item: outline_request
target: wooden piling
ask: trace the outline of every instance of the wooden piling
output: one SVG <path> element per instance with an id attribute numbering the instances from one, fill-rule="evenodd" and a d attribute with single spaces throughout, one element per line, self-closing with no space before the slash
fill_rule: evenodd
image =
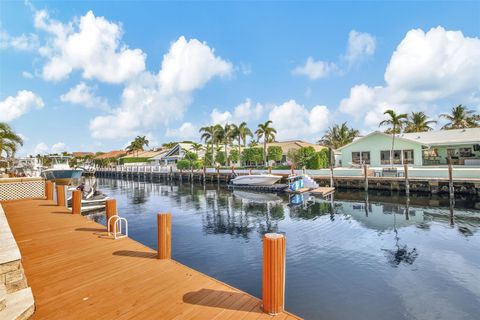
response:
<path id="1" fill-rule="evenodd" d="M 453 168 L 451 163 L 449 160 L 448 168 L 449 186 L 449 192 L 450 198 L 453 198 L 454 196 L 453 176 Z"/>
<path id="2" fill-rule="evenodd" d="M 263 284 L 262 295 L 263 309 L 265 313 L 272 315 L 278 314 L 284 310 L 285 273 L 286 253 L 286 240 L 284 235 L 275 233 L 266 233 L 263 238 Z"/>
<path id="3" fill-rule="evenodd" d="M 114 199 L 107 199 L 105 202 L 105 210 L 106 216 L 105 214 L 106 222 L 106 227 L 108 222 L 108 221 L 112 216 L 117 215 L 117 207 L 116 200 Z M 113 232 L 115 223 L 115 219 L 112 219 L 110 222 L 110 232 Z"/>
<path id="4" fill-rule="evenodd" d="M 368 191 L 369 186 L 368 175 L 368 165 L 364 164 L 363 168 L 364 174 L 364 190 L 367 191 Z"/>
<path id="5" fill-rule="evenodd" d="M 409 197 L 410 189 L 409 182 L 408 169 L 408 165 L 406 164 L 404 164 L 404 172 L 405 184 L 405 188 L 406 196 Z"/>
<path id="6" fill-rule="evenodd" d="M 171 259 L 171 213 L 157 213 L 157 224 L 158 238 L 157 245 L 158 243 L 157 256 L 158 259 Z"/>
<path id="7" fill-rule="evenodd" d="M 72 193 L 72 214 L 81 214 L 81 207 L 82 195 L 82 191 L 78 190 L 74 190 Z"/>
<path id="8" fill-rule="evenodd" d="M 291 175 L 295 175 L 295 166 L 293 163 L 291 166 Z"/>
<path id="9" fill-rule="evenodd" d="M 330 166 L 330 187 L 335 187 L 334 184 L 334 177 L 333 170 L 333 166 Z"/>
<path id="10" fill-rule="evenodd" d="M 53 200 L 53 196 L 54 184 L 52 181 L 47 180 L 45 183 L 45 192 L 46 200 Z"/>
<path id="11" fill-rule="evenodd" d="M 268 173 L 271 174 L 272 174 L 272 166 L 269 166 L 268 169 Z"/>
<path id="12" fill-rule="evenodd" d="M 57 202 L 57 206 L 66 207 L 67 203 L 66 196 L 66 186 L 62 185 L 57 185 L 56 188 Z"/>

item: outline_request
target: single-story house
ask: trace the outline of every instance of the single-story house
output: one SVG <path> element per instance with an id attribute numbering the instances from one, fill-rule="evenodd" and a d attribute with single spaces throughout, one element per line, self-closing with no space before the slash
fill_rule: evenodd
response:
<path id="1" fill-rule="evenodd" d="M 73 152 L 72 155 L 75 158 L 82 158 L 88 156 L 94 156 L 94 153 L 92 152 Z"/>
<path id="2" fill-rule="evenodd" d="M 183 159 L 187 151 L 194 152 L 192 145 L 192 143 L 178 143 L 173 147 L 165 152 L 163 152 L 154 157 L 149 160 L 158 165 L 173 165 L 177 163 L 177 161 Z M 204 149 L 198 152 L 199 159 L 204 156 Z"/>
<path id="3" fill-rule="evenodd" d="M 151 159 L 163 153 L 166 150 L 160 149 L 155 150 L 143 151 L 138 151 L 130 152 L 126 155 L 120 158 L 119 160 L 121 164 L 131 164 L 146 163 L 151 162 Z"/>
<path id="4" fill-rule="evenodd" d="M 127 154 L 128 153 L 124 150 L 115 150 L 109 152 L 103 153 L 96 155 L 93 159 L 94 163 L 98 165 L 101 165 L 104 160 L 113 159 L 117 159 Z"/>
<path id="5" fill-rule="evenodd" d="M 411 164 L 416 166 L 433 165 L 446 165 L 450 160 L 452 164 L 459 165 L 476 165 L 480 166 L 480 128 L 469 128 L 465 129 L 459 129 L 397 134 L 396 134 L 393 151 L 393 165 Z M 375 131 L 365 136 L 357 138 L 352 142 L 335 151 L 341 158 L 335 162 L 341 166 L 346 167 L 360 165 L 364 163 L 375 167 L 386 166 L 390 166 L 390 155 L 392 147 L 392 136 L 379 131 Z"/>
<path id="6" fill-rule="evenodd" d="M 267 143 L 267 151 L 269 146 L 278 146 L 282 148 L 282 158 L 281 163 L 286 163 L 287 161 L 287 157 L 290 150 L 297 150 L 303 147 L 313 147 L 316 152 L 318 152 L 324 149 L 326 149 L 326 147 L 321 145 L 311 143 L 300 140 L 290 140 L 292 141 L 287 141 L 275 142 Z M 259 147 L 263 147 L 263 144 L 259 143 Z"/>

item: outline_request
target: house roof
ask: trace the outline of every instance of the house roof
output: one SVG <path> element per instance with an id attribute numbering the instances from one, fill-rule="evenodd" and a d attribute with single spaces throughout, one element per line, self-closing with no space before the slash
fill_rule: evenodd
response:
<path id="1" fill-rule="evenodd" d="M 158 150 L 156 151 L 138 151 L 138 153 L 136 152 L 130 152 L 126 155 L 122 157 L 122 159 L 129 158 L 152 158 L 157 156 L 163 152 L 163 150 Z"/>
<path id="2" fill-rule="evenodd" d="M 73 152 L 72 155 L 74 157 L 83 157 L 91 155 L 95 155 L 94 154 L 93 152 Z"/>
<path id="3" fill-rule="evenodd" d="M 326 147 L 308 142 L 300 140 L 292 140 L 288 141 L 284 141 L 267 143 L 267 148 L 270 146 L 280 146 L 284 152 L 289 150 L 292 149 L 298 149 L 302 147 L 312 147 L 316 150 L 314 151 L 319 151 L 326 148 Z"/>
<path id="4" fill-rule="evenodd" d="M 450 130 L 434 131 L 411 133 L 404 133 L 398 136 L 409 140 L 417 141 L 430 146 L 441 145 L 469 144 L 480 144 L 480 128 L 467 128 L 465 129 L 454 129 Z"/>
<path id="5" fill-rule="evenodd" d="M 99 160 L 111 158 L 115 158 L 119 157 L 124 156 L 127 152 L 123 150 L 115 150 L 99 155 L 98 155 L 93 159 L 98 160 Z"/>
<path id="6" fill-rule="evenodd" d="M 430 146 L 447 145 L 470 144 L 480 144 L 480 128 L 467 128 L 465 129 L 458 129 L 435 131 L 408 133 L 397 134 L 395 139 L 405 140 L 403 141 L 414 142 L 423 145 Z M 359 138 L 355 139 L 350 143 L 336 150 L 341 150 L 364 139 L 376 134 L 380 134 L 391 137 L 391 135 L 378 131 L 374 131 L 369 134 Z"/>

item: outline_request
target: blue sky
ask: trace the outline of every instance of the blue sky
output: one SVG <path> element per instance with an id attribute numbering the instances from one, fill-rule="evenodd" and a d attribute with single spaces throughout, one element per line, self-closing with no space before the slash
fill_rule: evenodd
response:
<path id="1" fill-rule="evenodd" d="M 480 1 L 366 2 L 184 2 L 64 1 L 60 2 L 1 2 L 0 25 L 0 121 L 7 121 L 26 138 L 22 154 L 58 151 L 93 151 L 123 148 L 135 135 L 146 134 L 154 145 L 169 141 L 198 138 L 198 127 L 216 122 L 221 123 L 247 121 L 252 128 L 268 119 L 273 120 L 279 139 L 302 139 L 316 141 L 331 124 L 347 121 L 349 125 L 366 132 L 376 128 L 386 109 L 392 107 L 403 112 L 424 110 L 433 118 L 460 103 L 479 111 L 480 98 Z"/>

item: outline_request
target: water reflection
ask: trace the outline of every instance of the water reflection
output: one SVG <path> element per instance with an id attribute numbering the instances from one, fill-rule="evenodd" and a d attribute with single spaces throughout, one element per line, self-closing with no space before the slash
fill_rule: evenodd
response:
<path id="1" fill-rule="evenodd" d="M 451 201 L 448 197 L 414 196 L 409 198 L 393 193 L 336 192 L 333 196 L 325 199 L 312 197 L 308 194 L 296 196 L 263 194 L 240 190 L 231 191 L 216 184 L 203 185 L 147 183 L 140 181 L 99 179 L 100 188 L 118 201 L 119 213 L 128 219 L 131 237 L 149 246 L 156 248 L 156 212 L 171 211 L 173 215 L 172 252 L 174 259 L 257 296 L 261 296 L 261 238 L 265 232 L 281 232 L 287 235 L 287 308 L 307 319 L 422 319 L 474 319 L 480 312 L 480 295 L 478 275 L 480 271 L 480 211 L 476 209 L 479 199 L 459 198 Z"/>

